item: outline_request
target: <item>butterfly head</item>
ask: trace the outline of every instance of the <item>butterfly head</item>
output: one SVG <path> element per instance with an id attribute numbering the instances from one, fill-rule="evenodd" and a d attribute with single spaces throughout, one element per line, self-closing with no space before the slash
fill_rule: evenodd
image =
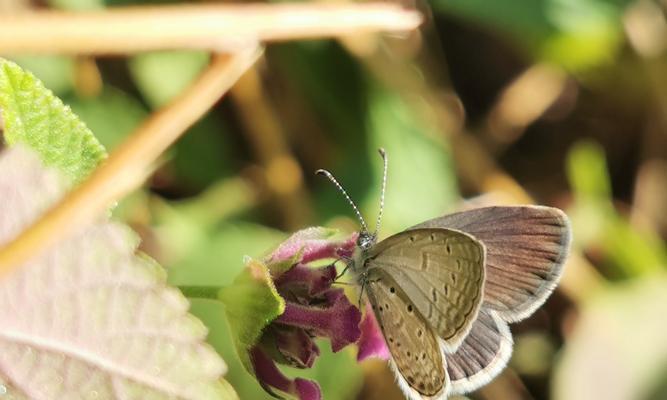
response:
<path id="1" fill-rule="evenodd" d="M 362 251 L 366 252 L 376 243 L 377 239 L 377 232 L 371 233 L 367 231 L 361 231 L 357 239 L 356 244 Z"/>
<path id="2" fill-rule="evenodd" d="M 377 236 L 380 226 L 384 205 L 384 200 L 387 176 L 387 169 L 388 161 L 385 150 L 380 147 L 379 152 L 383 160 L 384 165 L 383 170 L 383 177 L 380 201 L 380 208 L 377 219 L 375 231 L 371 233 L 358 208 L 340 184 L 330 172 L 322 169 L 317 170 L 315 174 L 323 175 L 327 177 L 338 189 L 344 196 L 352 207 L 360 222 L 361 228 L 357 241 L 358 248 L 365 252 L 371 248 L 377 242 Z"/>

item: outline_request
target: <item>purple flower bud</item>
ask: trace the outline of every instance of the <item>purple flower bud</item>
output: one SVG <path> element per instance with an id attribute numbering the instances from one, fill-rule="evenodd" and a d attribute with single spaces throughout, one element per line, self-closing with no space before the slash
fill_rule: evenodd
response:
<path id="1" fill-rule="evenodd" d="M 271 394 L 274 394 L 272 388 L 294 395 L 300 400 L 321 400 L 321 393 L 318 385 L 314 382 L 299 378 L 292 380 L 285 376 L 278 368 L 273 360 L 263 351 L 256 345 L 250 352 L 250 358 L 255 374 L 263 388 Z"/>
<path id="2" fill-rule="evenodd" d="M 303 306 L 298 304 L 287 302 L 285 311 L 275 322 L 298 327 L 314 332 L 318 336 L 328 337 L 331 341 L 332 349 L 335 353 L 350 343 L 354 343 L 358 340 L 361 334 L 359 326 L 361 315 L 360 311 L 350 303 L 346 296 L 342 295 L 342 290 L 336 290 L 339 294 L 335 295 L 335 302 L 328 307 L 323 308 L 315 306 Z"/>
<path id="3" fill-rule="evenodd" d="M 320 352 L 313 339 L 317 337 L 329 338 L 334 353 L 358 341 L 362 333 L 360 327 L 361 313 L 345 295 L 343 289 L 332 287 L 337 275 L 336 267 L 332 264 L 322 267 L 310 267 L 307 263 L 320 260 L 347 258 L 351 257 L 356 245 L 356 233 L 343 240 L 331 239 L 333 231 L 322 228 L 310 228 L 294 234 L 265 259 L 278 295 L 285 301 L 284 311 L 265 328 L 259 341 L 250 351 L 251 362 L 260 384 L 271 394 L 273 389 L 295 395 L 300 399 L 321 399 L 319 387 L 313 382 L 299 378 L 291 380 L 283 375 L 276 366 L 276 362 L 298 368 L 311 368 Z"/>
<path id="4" fill-rule="evenodd" d="M 278 350 L 291 366 L 298 368 L 311 368 L 315 360 L 320 353 L 319 349 L 310 336 L 305 330 L 293 327 L 282 326 L 275 329 L 276 333 L 275 337 Z"/>
<path id="5" fill-rule="evenodd" d="M 269 255 L 267 264 L 275 263 L 279 263 L 290 259 L 301 252 L 301 258 L 295 262 L 305 263 L 327 258 L 350 257 L 353 253 L 357 235 L 355 234 L 342 241 L 336 240 L 332 240 L 330 237 L 333 231 L 318 227 L 311 227 L 295 233 L 278 247 L 274 252 Z"/>
<path id="6" fill-rule="evenodd" d="M 336 277 L 337 273 L 334 265 L 318 268 L 312 268 L 302 264 L 297 264 L 289 270 L 276 279 L 275 283 L 279 291 L 285 292 L 296 287 L 302 287 L 306 289 L 306 295 L 309 297 L 315 296 L 330 288 Z"/>

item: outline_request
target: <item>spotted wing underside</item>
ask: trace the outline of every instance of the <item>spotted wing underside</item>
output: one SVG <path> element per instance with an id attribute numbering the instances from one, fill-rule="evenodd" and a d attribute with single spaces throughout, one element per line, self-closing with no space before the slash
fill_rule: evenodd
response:
<path id="1" fill-rule="evenodd" d="M 399 383 L 407 396 L 412 400 L 435 399 L 439 398 L 446 393 L 448 381 L 445 362 L 442 355 L 436 335 L 405 294 L 390 276 L 379 271 L 369 279 L 366 288 L 366 293 L 392 356 L 392 365 L 396 370 Z"/>
<path id="2" fill-rule="evenodd" d="M 472 237 L 464 233 L 447 229 L 418 229 L 400 233 L 383 240 L 371 250 L 365 266 L 371 274 L 381 271 L 392 278 L 407 296 L 428 324 L 445 343 L 449 352 L 455 351 L 471 328 L 482 303 L 483 289 L 485 274 L 484 266 L 485 252 L 483 245 Z"/>

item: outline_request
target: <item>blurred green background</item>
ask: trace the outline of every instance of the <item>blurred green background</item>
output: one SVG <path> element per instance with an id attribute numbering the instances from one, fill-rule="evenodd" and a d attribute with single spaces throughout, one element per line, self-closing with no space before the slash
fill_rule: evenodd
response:
<path id="1" fill-rule="evenodd" d="M 241 269 L 243 255 L 262 256 L 294 230 L 313 225 L 333 226 L 352 232 L 358 226 L 344 200 L 327 181 L 312 173 L 321 167 L 332 170 L 371 221 L 377 213 L 382 170 L 377 148 L 383 146 L 389 155 L 389 174 L 383 236 L 460 207 L 464 198 L 496 203 L 534 202 L 564 208 L 573 220 L 575 247 L 561 287 L 533 317 L 512 327 L 516 348 L 508 369 L 490 385 L 468 397 L 472 399 L 643 400 L 667 399 L 667 152 L 667 24 L 664 13 L 667 2 L 644 0 L 439 0 L 406 5 L 418 8 L 427 18 L 420 32 L 400 37 L 358 36 L 337 41 L 315 41 L 270 45 L 260 63 L 165 155 L 147 185 L 121 202 L 114 215 L 130 224 L 143 236 L 143 249 L 167 267 L 174 285 L 228 285 Z M 176 96 L 207 66 L 209 55 L 196 52 L 160 52 L 122 58 L 8 56 L 36 74 L 82 118 L 110 151 L 152 112 Z M 354 348 L 331 355 L 327 342 L 319 344 L 324 353 L 311 371 L 287 371 L 318 379 L 326 399 L 401 399 L 382 362 L 356 363 Z M 196 300 L 192 310 L 211 328 L 210 340 L 231 366 L 227 377 L 243 399 L 269 398 L 236 360 L 221 304 Z M 97 0 L 0 0 L 0 13 L 35 7 L 96 9 L 120 2 Z"/>

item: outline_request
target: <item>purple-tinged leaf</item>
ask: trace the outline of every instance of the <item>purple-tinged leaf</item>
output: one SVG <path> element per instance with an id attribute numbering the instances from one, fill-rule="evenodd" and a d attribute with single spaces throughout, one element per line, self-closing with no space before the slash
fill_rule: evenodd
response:
<path id="1" fill-rule="evenodd" d="M 128 227 L 100 218 L 97 222 L 59 240 L 57 244 L 36 255 L 19 268 L 0 280 L 0 389 L 10 398 L 49 399 L 76 399 L 81 398 L 224 399 L 233 398 L 228 387 L 219 381 L 226 368 L 224 362 L 204 341 L 207 331 L 204 325 L 188 313 L 189 304 L 180 292 L 166 285 L 164 270 L 146 255 L 136 253 L 138 238 Z M 37 155 L 17 145 L 0 155 L 0 245 L 6 243 L 32 222 L 63 193 L 62 181 L 57 173 L 43 168 Z"/>
<path id="2" fill-rule="evenodd" d="M 246 267 L 230 286 L 222 289 L 219 294 L 219 298 L 225 305 L 225 309 L 234 337 L 234 342 L 238 353 L 245 367 L 252 373 L 252 367 L 247 353 L 260 340 L 263 329 L 284 311 L 285 305 L 284 301 L 276 290 L 267 268 L 262 262 L 255 260 L 248 260 Z"/>

